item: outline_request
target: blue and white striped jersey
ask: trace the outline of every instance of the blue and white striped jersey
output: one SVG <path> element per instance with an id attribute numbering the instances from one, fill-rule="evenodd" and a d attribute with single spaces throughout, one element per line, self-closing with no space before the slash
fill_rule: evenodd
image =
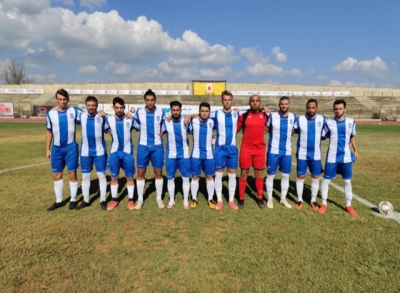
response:
<path id="1" fill-rule="evenodd" d="M 162 127 L 162 132 L 165 132 L 167 137 L 167 143 L 166 152 L 167 158 L 175 159 L 176 158 L 189 158 L 188 141 L 187 137 L 188 125 L 184 125 L 184 118 L 182 117 L 177 121 L 173 119 L 169 120 L 171 121 L 164 120 Z"/>
<path id="2" fill-rule="evenodd" d="M 237 123 L 239 115 L 236 111 L 232 110 L 228 112 L 222 110 L 218 110 L 211 113 L 210 118 L 213 119 L 215 127 L 214 127 L 217 131 L 216 146 L 225 145 L 229 145 L 236 146 L 236 137 Z"/>
<path id="3" fill-rule="evenodd" d="M 321 160 L 321 141 L 322 131 L 327 119 L 323 116 L 318 114 L 311 118 L 306 115 L 302 115 L 296 120 L 294 124 L 294 128 L 298 134 L 297 147 L 296 155 L 297 159 L 302 160 Z"/>
<path id="4" fill-rule="evenodd" d="M 291 143 L 293 126 L 296 119 L 296 114 L 290 113 L 286 116 L 282 116 L 277 112 L 273 112 L 269 117 L 267 124 L 269 128 L 269 136 L 268 153 L 282 155 L 291 155 L 292 148 Z"/>
<path id="5" fill-rule="evenodd" d="M 115 153 L 113 152 L 121 151 L 129 154 L 133 154 L 133 145 L 131 133 L 133 126 L 134 121 L 125 117 L 121 119 L 115 116 L 106 116 L 106 126 L 104 127 L 111 129 L 112 141 L 110 153 Z"/>
<path id="6" fill-rule="evenodd" d="M 356 128 L 355 119 L 346 116 L 343 120 L 337 120 L 334 118 L 328 119 L 322 133 L 323 137 L 330 139 L 327 154 L 326 161 L 330 163 L 349 163 L 355 161 L 355 156 L 351 151 L 349 147 L 351 137 L 356 135 Z"/>
<path id="7" fill-rule="evenodd" d="M 63 147 L 67 146 L 75 141 L 76 127 L 76 123 L 78 115 L 83 111 L 79 109 L 72 107 L 68 107 L 63 111 L 53 109 L 47 112 L 46 117 L 46 124 L 47 130 L 52 132 L 54 146 Z"/>
<path id="8" fill-rule="evenodd" d="M 205 121 L 202 120 L 198 117 L 191 120 L 189 127 L 190 134 L 194 135 L 193 136 L 193 146 L 192 150 L 191 157 L 195 158 L 204 159 L 213 159 L 212 138 L 212 134 L 214 126 L 214 121 L 209 118 Z"/>
<path id="9" fill-rule="evenodd" d="M 106 125 L 106 119 L 102 117 L 97 114 L 91 115 L 87 112 L 82 112 L 78 118 L 77 123 L 82 125 L 82 137 L 81 150 L 80 152 L 81 156 L 103 156 L 106 152 L 106 143 L 104 139 L 104 133 L 109 131 L 108 123 Z"/>
<path id="10" fill-rule="evenodd" d="M 149 111 L 145 108 L 138 108 L 134 116 L 134 119 L 137 124 L 133 125 L 140 131 L 138 142 L 140 145 L 149 146 L 162 145 L 162 140 L 159 135 L 161 132 L 161 128 L 165 115 L 161 108 L 157 108 L 153 111 Z"/>

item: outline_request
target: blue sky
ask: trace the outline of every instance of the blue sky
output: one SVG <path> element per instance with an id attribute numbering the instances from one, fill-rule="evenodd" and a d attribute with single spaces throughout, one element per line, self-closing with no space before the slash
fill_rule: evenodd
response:
<path id="1" fill-rule="evenodd" d="M 335 86 L 400 87 L 400 0 L 370 0 L 360 1 L 326 0 L 239 1 L 219 0 L 210 1 L 156 0 L 139 1 L 101 0 L 0 0 L 0 67 L 4 67 L 11 56 L 25 62 L 28 75 L 40 83 L 67 82 L 89 82 L 188 81 L 195 79 L 224 80 L 231 82 L 270 82 L 283 84 L 328 85 Z"/>

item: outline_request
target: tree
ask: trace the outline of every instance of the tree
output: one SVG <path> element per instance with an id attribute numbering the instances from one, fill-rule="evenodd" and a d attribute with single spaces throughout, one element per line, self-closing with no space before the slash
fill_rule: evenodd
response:
<path id="1" fill-rule="evenodd" d="M 3 69 L 0 76 L 4 83 L 9 84 L 25 84 L 34 83 L 34 79 L 26 77 L 25 65 L 23 62 L 19 62 L 15 57 L 12 57 L 9 61 L 8 63 Z"/>

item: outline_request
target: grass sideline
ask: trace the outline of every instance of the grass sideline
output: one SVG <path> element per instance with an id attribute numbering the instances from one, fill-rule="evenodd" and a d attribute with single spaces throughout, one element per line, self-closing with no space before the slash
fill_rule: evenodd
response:
<path id="1" fill-rule="evenodd" d="M 183 211 L 181 196 L 177 196 L 177 205 L 171 210 L 159 210 L 155 202 L 154 185 L 151 172 L 147 173 L 149 193 L 142 211 L 128 211 L 124 179 L 120 180 L 121 204 L 114 212 L 100 211 L 95 179 L 91 187 L 93 206 L 81 211 L 69 211 L 67 206 L 52 213 L 45 212 L 54 200 L 50 166 L 44 165 L 26 169 L 0 173 L 0 203 L 3 207 L 0 222 L 2 233 L 0 240 L 0 292 L 253 292 L 397 292 L 400 284 L 400 260 L 399 223 L 374 216 L 369 208 L 355 201 L 354 206 L 360 217 L 352 217 L 344 212 L 344 195 L 331 187 L 326 215 L 319 215 L 306 204 L 301 211 L 287 209 L 278 204 L 280 186 L 278 174 L 275 184 L 275 209 L 260 210 L 255 203 L 254 181 L 249 179 L 245 209 L 237 212 L 230 210 L 225 201 L 221 212 L 208 209 L 205 197 L 199 196 L 199 207 L 195 210 Z M 400 204 L 398 175 L 400 171 L 399 145 L 400 133 L 398 126 L 369 126 L 359 125 L 357 139 L 361 159 L 354 166 L 353 192 L 375 204 L 382 200 L 388 200 L 399 210 Z M 45 153 L 45 123 L 0 123 L 0 170 L 46 162 Z M 296 200 L 295 178 L 293 168 L 288 199 L 293 205 Z M 69 192 L 67 179 L 64 190 L 64 199 Z M 304 198 L 309 200 L 309 191 L 306 187 Z M 340 178 L 333 181 L 342 186 Z M 308 175 L 306 185 L 311 183 Z M 205 192 L 205 187 L 201 187 L 200 192 Z"/>

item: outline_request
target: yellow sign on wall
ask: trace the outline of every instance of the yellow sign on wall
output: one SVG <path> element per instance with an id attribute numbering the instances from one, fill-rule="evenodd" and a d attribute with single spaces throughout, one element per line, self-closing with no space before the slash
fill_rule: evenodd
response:
<path id="1" fill-rule="evenodd" d="M 198 95 L 202 96 L 207 95 L 215 95 L 219 96 L 226 88 L 226 82 L 224 81 L 193 81 L 193 95 Z"/>

